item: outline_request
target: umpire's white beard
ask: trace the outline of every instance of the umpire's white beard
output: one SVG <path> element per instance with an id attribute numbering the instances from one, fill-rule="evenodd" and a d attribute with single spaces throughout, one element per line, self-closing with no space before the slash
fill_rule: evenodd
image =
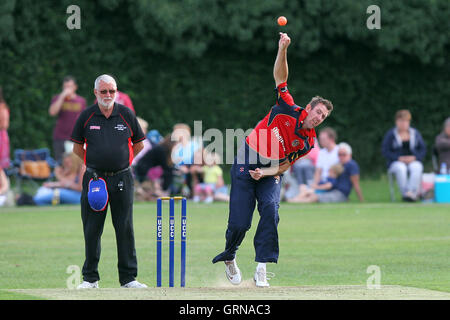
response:
<path id="1" fill-rule="evenodd" d="M 98 100 L 100 105 L 105 108 L 108 109 L 110 109 L 114 104 L 114 99 L 103 98 L 102 100 L 101 98 Z"/>

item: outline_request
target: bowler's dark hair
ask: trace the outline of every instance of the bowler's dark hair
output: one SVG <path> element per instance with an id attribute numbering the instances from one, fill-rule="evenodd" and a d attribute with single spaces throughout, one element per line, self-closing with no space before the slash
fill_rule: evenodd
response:
<path id="1" fill-rule="evenodd" d="M 319 96 L 314 96 L 316 97 L 313 97 L 309 104 L 310 104 L 312 110 L 315 106 L 319 104 L 323 104 L 327 109 L 329 111 L 328 115 L 330 115 L 333 110 L 333 106 L 332 102 Z"/>

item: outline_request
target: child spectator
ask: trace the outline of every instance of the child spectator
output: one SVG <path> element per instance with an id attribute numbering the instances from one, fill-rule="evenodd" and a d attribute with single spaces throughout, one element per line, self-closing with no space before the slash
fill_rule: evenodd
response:
<path id="1" fill-rule="evenodd" d="M 202 200 L 206 203 L 210 203 L 214 201 L 215 192 L 224 186 L 223 174 L 222 170 L 218 164 L 220 161 L 220 156 L 216 153 L 204 152 L 204 159 L 205 165 L 202 166 L 200 171 L 203 175 L 203 183 L 199 183 L 195 186 L 194 191 L 194 196 L 193 201 L 198 202 Z"/>
<path id="2" fill-rule="evenodd" d="M 307 203 L 309 199 L 315 192 L 317 190 L 325 191 L 325 192 L 333 190 L 336 186 L 337 182 L 337 178 L 343 173 L 344 169 L 343 164 L 337 163 L 339 164 L 332 165 L 328 171 L 328 175 L 326 180 L 318 184 L 315 188 L 311 188 L 304 184 L 300 185 L 300 192 L 298 198 L 301 199 L 305 199 Z"/>
<path id="3" fill-rule="evenodd" d="M 343 142 L 337 146 L 338 150 L 339 163 L 343 168 L 340 175 L 335 178 L 337 180 L 328 180 L 324 186 L 316 185 L 311 186 L 316 189 L 322 188 L 327 190 L 324 192 L 310 192 L 306 197 L 298 195 L 295 199 L 290 200 L 289 202 L 300 202 L 304 203 L 319 202 L 323 203 L 342 202 L 346 202 L 353 188 L 354 188 L 360 202 L 364 202 L 362 191 L 359 182 L 359 172 L 360 174 L 359 166 L 356 161 L 352 159 L 352 148 L 347 143 Z M 332 189 L 328 189 L 331 185 Z M 335 171 L 335 174 L 339 171 Z"/>

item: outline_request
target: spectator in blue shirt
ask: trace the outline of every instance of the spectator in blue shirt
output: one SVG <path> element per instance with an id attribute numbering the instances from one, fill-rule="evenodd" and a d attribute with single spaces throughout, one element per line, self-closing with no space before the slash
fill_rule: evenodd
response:
<path id="1" fill-rule="evenodd" d="M 197 137 L 191 137 L 191 131 L 189 125 L 183 123 L 179 123 L 173 126 L 172 140 L 179 142 L 173 150 L 172 153 L 172 160 L 175 166 L 184 176 L 185 184 L 189 189 L 190 195 L 191 197 L 197 183 L 202 182 L 200 178 L 200 173 L 203 163 L 202 154 L 203 150 L 201 140 L 199 141 Z"/>
<path id="2" fill-rule="evenodd" d="M 333 181 L 333 176 L 324 186 L 324 188 L 316 187 L 316 190 L 327 188 L 326 192 L 312 193 L 305 197 L 303 196 L 297 197 L 295 202 L 301 202 L 305 203 L 318 202 L 328 203 L 333 202 L 343 202 L 347 201 L 353 187 L 360 201 L 364 201 L 359 182 L 359 175 L 360 173 L 359 166 L 356 161 L 352 159 L 352 148 L 347 143 L 343 142 L 338 145 L 338 152 L 339 162 L 343 169 L 342 173 Z"/>
<path id="3" fill-rule="evenodd" d="M 426 154 L 426 145 L 420 133 L 417 129 L 410 127 L 411 113 L 407 110 L 399 110 L 395 116 L 395 127 L 389 130 L 385 135 L 382 144 L 382 153 L 387 162 L 388 172 L 394 174 L 404 201 L 416 201 L 420 188 L 421 178 L 423 170 L 423 166 L 422 162 Z"/>

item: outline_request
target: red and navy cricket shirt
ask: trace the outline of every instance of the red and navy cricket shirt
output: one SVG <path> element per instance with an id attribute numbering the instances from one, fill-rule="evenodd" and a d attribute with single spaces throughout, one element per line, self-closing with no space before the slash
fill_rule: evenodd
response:
<path id="1" fill-rule="evenodd" d="M 303 123 L 308 114 L 305 109 L 295 105 L 293 98 L 289 92 L 286 81 L 276 87 L 277 95 L 277 101 L 268 114 L 259 122 L 246 139 L 247 145 L 260 156 L 272 161 L 277 160 L 281 163 L 287 159 L 291 165 L 297 160 L 309 153 L 314 144 L 314 139 L 316 135 L 314 128 L 309 129 L 303 128 Z"/>

